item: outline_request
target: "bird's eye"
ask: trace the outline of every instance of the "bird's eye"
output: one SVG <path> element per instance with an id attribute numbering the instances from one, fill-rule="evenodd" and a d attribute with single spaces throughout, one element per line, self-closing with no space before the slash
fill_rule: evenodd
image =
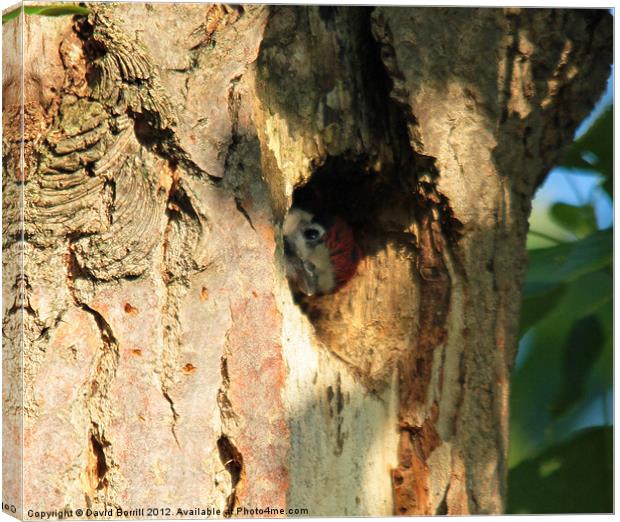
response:
<path id="1" fill-rule="evenodd" d="M 318 229 L 314 228 L 308 228 L 303 231 L 304 238 L 310 241 L 314 241 L 320 238 L 321 233 Z"/>

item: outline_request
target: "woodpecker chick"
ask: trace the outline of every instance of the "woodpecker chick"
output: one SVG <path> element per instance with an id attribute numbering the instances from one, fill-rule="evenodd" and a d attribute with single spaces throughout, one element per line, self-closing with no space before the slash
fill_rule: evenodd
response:
<path id="1" fill-rule="evenodd" d="M 361 250 L 354 241 L 353 232 L 346 222 L 339 217 L 324 215 L 319 216 L 309 211 L 293 206 L 286 216 L 283 229 L 287 276 L 295 289 L 308 296 L 329 294 L 340 289 L 354 276 L 361 256 Z"/>

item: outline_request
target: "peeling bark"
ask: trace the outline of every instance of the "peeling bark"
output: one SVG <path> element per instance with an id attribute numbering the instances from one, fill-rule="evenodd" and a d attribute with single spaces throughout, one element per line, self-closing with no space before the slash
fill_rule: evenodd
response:
<path id="1" fill-rule="evenodd" d="M 19 104 L 20 56 L 5 53 L 4 86 L 3 229 L 5 502 L 21 510 L 135 508 L 152 505 L 189 509 L 199 504 L 232 515 L 237 507 L 308 508 L 311 515 L 362 515 L 500 513 L 505 503 L 509 377 L 515 355 L 521 281 L 526 266 L 525 237 L 533 193 L 603 89 L 611 60 L 611 16 L 603 10 L 552 10 L 166 4 L 92 4 L 88 17 L 16 19 L 5 26 L 5 50 L 24 24 L 24 105 Z M 350 223 L 365 254 L 357 276 L 339 293 L 309 300 L 294 300 L 284 274 L 281 223 L 290 205 L 312 194 Z M 24 117 L 23 166 L 20 162 L 20 110 Z"/>

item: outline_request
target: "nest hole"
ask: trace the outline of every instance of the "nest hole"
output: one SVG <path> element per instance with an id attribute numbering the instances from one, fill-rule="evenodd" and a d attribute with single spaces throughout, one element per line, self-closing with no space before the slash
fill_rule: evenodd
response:
<path id="1" fill-rule="evenodd" d="M 361 260 L 358 272 L 349 283 L 332 294 L 310 298 L 294 293 L 295 301 L 314 326 L 316 333 L 325 341 L 329 340 L 334 322 L 347 322 L 356 307 L 350 301 L 367 300 L 366 296 L 353 290 L 356 286 L 353 281 L 358 277 L 366 260 L 385 250 L 389 242 L 411 251 L 415 250 L 415 237 L 408 231 L 411 221 L 415 219 L 412 194 L 416 183 L 413 177 L 393 168 L 383 170 L 370 158 L 352 158 L 345 156 L 330 156 L 315 171 L 309 181 L 295 190 L 293 194 L 293 206 L 310 211 L 315 214 L 327 214 L 340 217 L 351 227 L 356 242 L 361 249 Z"/>
<path id="2" fill-rule="evenodd" d="M 412 220 L 411 203 L 411 180 L 400 175 L 392 169 L 386 172 L 377 169 L 368 158 L 351 158 L 344 156 L 329 156 L 321 166 L 317 168 L 309 181 L 295 190 L 293 194 L 293 206 L 300 207 L 316 213 L 327 213 L 344 219 L 352 229 L 357 243 L 362 249 L 364 257 L 371 256 L 384 249 L 387 243 L 406 227 L 405 223 Z"/>

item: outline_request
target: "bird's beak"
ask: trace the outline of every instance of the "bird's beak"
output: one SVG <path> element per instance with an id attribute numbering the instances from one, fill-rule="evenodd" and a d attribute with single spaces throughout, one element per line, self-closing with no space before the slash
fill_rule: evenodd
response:
<path id="1" fill-rule="evenodd" d="M 284 240 L 285 246 L 285 254 L 287 259 L 288 265 L 287 269 L 293 272 L 288 275 L 294 282 L 298 289 L 307 296 L 312 296 L 316 293 L 318 284 L 318 277 L 316 273 L 316 268 L 312 262 L 303 262 L 298 255 L 295 246 L 285 238 Z"/>
<path id="2" fill-rule="evenodd" d="M 299 288 L 306 296 L 312 296 L 316 293 L 317 289 L 317 276 L 315 266 L 311 263 L 302 263 L 303 269 L 298 280 Z"/>

